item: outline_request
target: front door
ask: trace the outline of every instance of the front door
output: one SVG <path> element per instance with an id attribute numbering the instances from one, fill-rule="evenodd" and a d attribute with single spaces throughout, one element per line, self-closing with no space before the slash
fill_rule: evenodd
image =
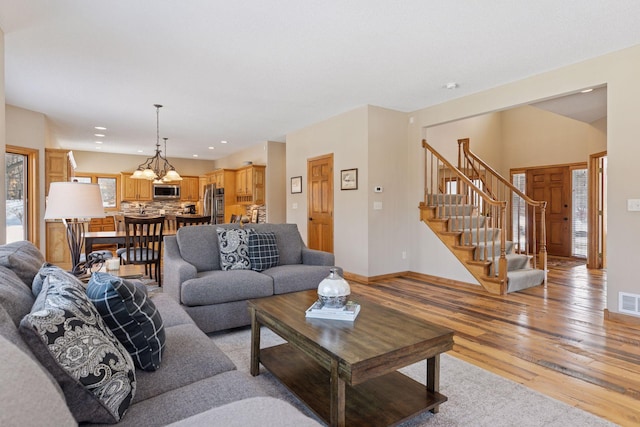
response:
<path id="1" fill-rule="evenodd" d="M 308 189 L 308 221 L 307 228 L 308 232 L 307 245 L 310 249 L 315 249 L 333 253 L 333 153 L 308 160 L 308 171 L 307 175 Z"/>
<path id="2" fill-rule="evenodd" d="M 567 166 L 527 169 L 527 193 L 532 199 L 547 201 L 546 216 L 546 224 L 547 250 L 548 255 L 571 257 L 571 251 L 571 181 L 570 168 Z M 536 215 L 536 228 L 538 235 L 540 232 L 540 218 Z"/>

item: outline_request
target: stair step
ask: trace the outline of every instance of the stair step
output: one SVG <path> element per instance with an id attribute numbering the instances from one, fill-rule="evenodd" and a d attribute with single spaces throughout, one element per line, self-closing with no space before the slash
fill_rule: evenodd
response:
<path id="1" fill-rule="evenodd" d="M 513 253 L 508 253 L 505 257 L 507 261 L 507 272 L 517 271 L 523 269 L 530 269 L 530 263 L 532 256 Z M 499 276 L 499 263 L 497 258 L 496 262 L 492 264 L 490 270 L 492 275 Z"/>
<path id="2" fill-rule="evenodd" d="M 476 244 L 475 259 L 478 260 L 485 260 L 485 246 L 487 249 L 487 259 L 491 261 L 493 257 L 497 258 L 500 256 L 501 248 L 500 242 L 487 242 L 485 245 L 484 241 Z M 506 241 L 505 249 L 505 253 L 508 254 L 512 253 L 513 245 L 513 241 Z"/>
<path id="3" fill-rule="evenodd" d="M 427 205 L 434 205 L 455 204 L 462 204 L 465 199 L 465 195 L 455 194 L 427 194 L 426 201 Z"/>
<path id="4" fill-rule="evenodd" d="M 449 205 L 440 205 L 436 206 L 436 216 L 441 218 L 450 217 L 464 217 L 471 216 L 477 211 L 477 207 L 475 205 L 467 204 L 453 204 Z"/>
<path id="5" fill-rule="evenodd" d="M 474 244 L 485 241 L 490 242 L 498 239 L 500 235 L 500 229 L 492 228 L 486 228 L 482 227 L 482 228 L 459 230 L 462 234 L 461 240 L 463 244 Z"/>
<path id="6" fill-rule="evenodd" d="M 449 230 L 453 231 L 456 230 L 467 230 L 471 229 L 484 228 L 487 217 L 483 216 L 478 216 L 476 215 L 474 216 L 459 217 L 453 218 L 449 218 Z"/>
<path id="7" fill-rule="evenodd" d="M 545 274 L 544 270 L 534 269 L 521 269 L 507 273 L 508 281 L 507 293 L 518 291 L 532 287 L 539 286 L 544 282 Z"/>

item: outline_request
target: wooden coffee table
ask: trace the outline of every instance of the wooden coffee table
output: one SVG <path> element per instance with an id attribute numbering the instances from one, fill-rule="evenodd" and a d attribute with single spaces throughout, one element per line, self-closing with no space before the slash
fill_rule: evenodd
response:
<path id="1" fill-rule="evenodd" d="M 248 303 L 252 322 L 251 375 L 258 375 L 260 362 L 320 417 L 332 426 L 384 426 L 393 425 L 425 411 L 438 412 L 438 407 L 448 399 L 439 392 L 440 354 L 453 348 L 453 331 L 371 302 L 355 294 L 349 297 L 361 304 L 361 310 L 355 322 L 305 318 L 305 311 L 317 298 L 316 290 L 312 290 L 253 300 Z M 427 377 L 426 386 L 398 372 L 397 369 L 427 359 Z M 288 342 L 278 346 L 260 349 L 260 325 L 270 329 Z"/>

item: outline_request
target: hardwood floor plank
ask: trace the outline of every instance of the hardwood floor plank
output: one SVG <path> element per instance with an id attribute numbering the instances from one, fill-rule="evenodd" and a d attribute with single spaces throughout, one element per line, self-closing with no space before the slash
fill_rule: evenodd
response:
<path id="1" fill-rule="evenodd" d="M 562 401 L 624 426 L 640 425 L 640 325 L 628 325 L 605 320 L 603 311 L 606 306 L 606 272 L 586 269 L 584 265 L 564 262 L 549 271 L 547 284 L 508 295 L 490 295 L 480 287 L 447 281 L 431 283 L 423 277 L 413 274 L 395 278 L 386 278 L 371 284 L 352 283 L 352 290 L 365 294 L 365 298 L 454 330 L 454 348 L 449 354 Z"/>

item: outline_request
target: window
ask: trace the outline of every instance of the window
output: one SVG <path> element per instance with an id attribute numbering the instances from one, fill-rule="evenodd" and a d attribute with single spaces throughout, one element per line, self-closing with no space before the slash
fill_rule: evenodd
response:
<path id="1" fill-rule="evenodd" d="M 511 213 L 512 239 L 516 246 L 516 251 L 525 251 L 526 240 L 527 219 L 526 215 L 527 205 L 523 199 L 518 195 L 514 191 L 511 202 Z M 512 184 L 524 194 L 526 190 L 526 174 L 523 172 L 514 172 L 511 176 Z"/>
<path id="2" fill-rule="evenodd" d="M 572 256 L 586 258 L 587 254 L 588 212 L 588 190 L 587 186 L 588 178 L 587 168 L 581 168 L 572 170 L 571 182 L 572 188 Z"/>
<path id="3" fill-rule="evenodd" d="M 6 225 L 6 243 L 23 240 L 28 240 L 39 246 L 37 240 L 38 233 L 37 196 L 37 189 L 35 183 L 37 182 L 36 167 L 38 160 L 38 151 L 31 149 L 7 145 L 5 155 Z"/>
<path id="4" fill-rule="evenodd" d="M 99 174 L 95 174 L 77 173 L 73 179 L 77 180 L 78 182 L 95 183 L 99 184 L 101 191 L 103 203 L 105 210 L 119 210 L 119 175 Z"/>

